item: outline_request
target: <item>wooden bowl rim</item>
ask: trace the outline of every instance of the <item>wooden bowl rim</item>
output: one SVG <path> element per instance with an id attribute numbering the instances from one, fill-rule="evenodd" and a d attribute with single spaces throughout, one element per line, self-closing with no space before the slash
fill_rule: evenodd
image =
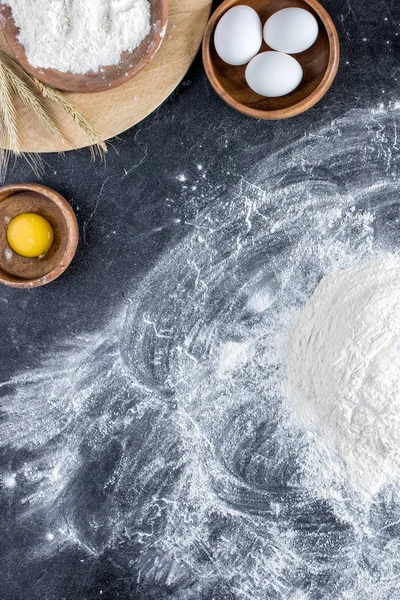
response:
<path id="1" fill-rule="evenodd" d="M 203 38 L 202 55 L 205 71 L 210 83 L 219 96 L 231 107 L 245 115 L 264 120 L 277 120 L 294 116 L 306 111 L 317 103 L 326 93 L 332 84 L 338 71 L 340 56 L 340 46 L 338 34 L 333 21 L 326 9 L 316 0 L 302 0 L 315 11 L 320 18 L 328 35 L 330 55 L 328 64 L 323 79 L 311 94 L 299 102 L 289 107 L 275 110 L 265 110 L 252 108 L 235 100 L 223 87 L 215 75 L 210 49 L 213 42 L 212 37 L 217 23 L 224 13 L 232 7 L 237 4 L 237 0 L 225 0 L 215 11 L 210 18 Z M 246 0 L 241 3 L 247 5 Z"/>
<path id="2" fill-rule="evenodd" d="M 8 279 L 0 273 L 0 283 L 9 287 L 30 289 L 44 285 L 53 281 L 57 278 L 67 269 L 75 254 L 79 239 L 79 228 L 76 216 L 71 206 L 63 196 L 50 187 L 41 184 L 29 183 L 15 183 L 0 187 L 0 202 L 13 195 L 23 192 L 35 192 L 51 200 L 59 209 L 64 219 L 67 226 L 67 243 L 64 252 L 55 267 L 47 274 L 37 278 L 18 281 Z"/>
<path id="3" fill-rule="evenodd" d="M 12 19 L 11 8 L 0 0 L 0 22 L 5 40 L 14 58 L 28 73 L 47 85 L 66 92 L 77 93 L 96 93 L 114 89 L 132 79 L 152 61 L 161 46 L 168 21 L 168 0 L 156 0 L 160 5 L 161 18 L 154 22 L 152 19 L 150 33 L 146 36 L 135 50 L 123 59 L 123 62 L 116 65 L 106 65 L 100 68 L 104 70 L 117 70 L 120 65 L 128 61 L 143 44 L 147 44 L 148 49 L 142 58 L 130 68 L 125 69 L 111 81 L 107 80 L 97 79 L 91 84 L 84 84 L 85 78 L 89 74 L 74 74 L 70 72 L 64 73 L 55 69 L 36 68 L 31 66 L 27 58 L 24 47 L 19 42 L 16 36 L 12 34 L 6 24 L 7 20 L 11 19 L 17 31 L 17 27 Z M 100 69 L 97 74 L 101 73 Z"/>

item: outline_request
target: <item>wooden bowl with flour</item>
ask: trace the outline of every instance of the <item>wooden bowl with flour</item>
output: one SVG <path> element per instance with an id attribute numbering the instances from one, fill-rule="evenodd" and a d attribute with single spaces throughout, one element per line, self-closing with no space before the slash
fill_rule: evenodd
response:
<path id="1" fill-rule="evenodd" d="M 11 7 L 0 1 L 0 20 L 4 35 L 12 55 L 27 72 L 49 86 L 64 91 L 84 93 L 91 93 L 109 90 L 114 88 L 133 78 L 153 59 L 161 44 L 165 33 L 168 17 L 168 5 L 167 0 L 149 0 L 151 11 L 150 31 L 133 52 L 122 52 L 119 64 L 100 67 L 97 71 L 89 71 L 82 74 L 69 71 L 64 72 L 51 68 L 36 68 L 29 63 L 25 49 L 19 40 L 20 32 L 13 18 Z M 123 0 L 117 0 L 120 4 Z"/>

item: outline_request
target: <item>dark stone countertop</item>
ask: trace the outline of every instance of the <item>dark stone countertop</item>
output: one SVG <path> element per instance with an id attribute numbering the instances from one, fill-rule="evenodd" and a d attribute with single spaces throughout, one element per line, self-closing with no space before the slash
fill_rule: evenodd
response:
<path id="1" fill-rule="evenodd" d="M 275 550 L 264 550 L 266 564 L 257 563 L 258 581 L 252 569 L 259 556 L 234 541 L 223 545 L 236 528 L 244 540 L 248 534 L 236 520 L 265 514 L 239 486 L 251 485 L 243 474 L 256 444 L 255 437 L 235 475 L 241 482 L 235 493 L 212 486 L 221 505 L 232 507 L 225 514 L 217 502 L 204 508 L 207 536 L 190 524 L 190 511 L 168 511 L 180 485 L 189 486 L 182 474 L 190 444 L 178 431 L 181 424 L 170 416 L 179 404 L 175 397 L 181 383 L 172 366 L 185 337 L 195 335 L 196 323 L 208 322 L 207 303 L 200 305 L 198 297 L 185 292 L 183 305 L 172 302 L 186 290 L 187 265 L 197 269 L 195 245 L 200 240 L 206 223 L 214 223 L 205 236 L 215 257 L 208 263 L 200 252 L 195 290 L 208 267 L 216 271 L 203 285 L 209 289 L 224 268 L 225 254 L 216 259 L 219 235 L 231 247 L 269 239 L 270 224 L 256 223 L 252 230 L 250 216 L 262 193 L 264 179 L 280 181 L 306 173 L 307 181 L 334 182 L 340 193 L 379 181 L 397 182 L 400 66 L 400 5 L 397 1 L 323 0 L 337 27 L 341 43 L 341 66 L 332 88 L 315 108 L 295 118 L 279 122 L 263 122 L 247 118 L 226 106 L 208 85 L 199 55 L 174 94 L 147 119 L 112 141 L 105 163 L 91 162 L 89 150 L 46 155 L 43 182 L 67 197 L 77 214 L 81 237 L 76 257 L 64 275 L 50 285 L 28 291 L 0 288 L 0 371 L 3 400 L 0 427 L 0 600 L 184 599 L 224 600 L 377 598 L 400 598 L 396 584 L 382 583 L 382 590 L 367 597 L 355 588 L 358 573 L 383 583 L 385 576 L 378 564 L 362 565 L 346 576 L 345 553 L 356 544 L 346 523 L 339 523 L 320 499 L 314 510 L 329 513 L 331 521 L 320 520 L 320 531 L 332 528 L 318 557 L 310 558 L 298 548 L 296 562 L 279 547 L 291 573 L 276 564 Z M 399 196 L 389 203 L 377 193 L 363 206 L 370 209 L 382 202 L 389 208 L 376 221 L 393 241 L 397 237 Z M 11 160 L 5 183 L 37 181 L 26 161 Z M 244 283 L 236 275 L 215 288 L 214 302 L 222 301 Z M 167 313 L 186 323 L 171 341 L 163 314 Z M 353 137 L 352 153 L 342 152 L 330 132 Z M 382 559 L 390 578 L 400 569 L 399 559 Z M 205 334 L 192 354 L 199 360 L 211 343 Z M 148 323 L 162 345 L 157 346 L 138 325 Z M 230 322 L 218 312 L 217 327 L 226 332 Z M 239 218 L 232 204 L 237 196 L 237 204 L 247 198 Z M 121 385 L 114 370 L 130 371 Z M 215 474 L 201 451 L 196 458 Z M 243 494 L 249 500 L 236 505 L 232 498 Z M 224 307 L 235 321 L 237 306 Z M 269 258 L 260 254 L 259 270 Z M 358 150 L 353 143 L 356 134 L 361 139 Z M 334 561 L 342 573 L 335 578 Z M 241 445 L 229 449 L 235 457 Z M 298 523 L 308 519 L 297 512 Z M 256 549 L 261 542 L 250 535 Z M 156 358 L 165 351 L 169 359 Z M 314 564 L 308 571 L 303 561 Z M 304 536 L 311 535 L 304 524 Z"/>

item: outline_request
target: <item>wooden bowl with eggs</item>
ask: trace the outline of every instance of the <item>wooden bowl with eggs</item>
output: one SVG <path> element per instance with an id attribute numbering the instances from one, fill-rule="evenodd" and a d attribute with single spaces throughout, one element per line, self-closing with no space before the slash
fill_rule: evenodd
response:
<path id="1" fill-rule="evenodd" d="M 245 0 L 225 0 L 213 14 L 208 24 L 203 40 L 202 54 L 206 73 L 212 86 L 219 96 L 230 106 L 245 115 L 260 119 L 275 120 L 291 117 L 301 113 L 312 107 L 326 94 L 332 83 L 338 70 L 340 53 L 339 38 L 334 24 L 330 16 L 317 0 Z M 293 91 L 278 97 L 269 97 L 258 94 L 248 85 L 245 75 L 247 64 L 234 66 L 224 62 L 217 53 L 214 42 L 215 29 L 220 20 L 230 9 L 242 5 L 249 6 L 257 12 L 263 26 L 270 17 L 278 11 L 288 8 L 302 8 L 314 16 L 318 25 L 318 35 L 315 42 L 307 49 L 293 55 L 300 65 L 303 71 L 301 82 Z M 263 40 L 259 53 L 267 52 L 273 50 Z"/>
<path id="2" fill-rule="evenodd" d="M 0 188 L 0 283 L 14 288 L 32 288 L 44 285 L 52 281 L 61 275 L 69 265 L 73 258 L 77 247 L 79 234 L 77 221 L 74 213 L 68 202 L 57 192 L 43 185 L 22 183 L 4 186 Z M 10 246 L 8 231 L 14 219 L 19 216 L 36 215 L 45 222 L 51 231 L 51 239 L 48 249 L 41 255 L 21 255 Z M 24 234 L 26 242 L 26 230 Z"/>

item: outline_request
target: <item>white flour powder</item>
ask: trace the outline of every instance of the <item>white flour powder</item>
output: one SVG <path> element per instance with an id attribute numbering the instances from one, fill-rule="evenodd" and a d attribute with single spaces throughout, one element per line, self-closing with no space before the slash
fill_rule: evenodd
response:
<path id="1" fill-rule="evenodd" d="M 3 0 L 11 7 L 14 20 L 20 31 L 19 40 L 25 49 L 29 63 L 35 68 L 53 68 L 63 72 L 84 73 L 91 71 L 97 72 L 100 67 L 118 64 L 123 51 L 133 51 L 150 32 L 150 5 L 148 0 Z"/>
<path id="2" fill-rule="evenodd" d="M 165 223 L 172 237 L 144 278 L 134 267 L 125 271 L 124 298 L 112 303 L 97 324 L 88 315 L 87 327 L 97 332 L 60 335 L 45 352 L 42 341 L 32 342 L 36 350 L 35 366 L 20 368 L 0 385 L 1 406 L 0 433 L 0 495 L 29 533 L 29 544 L 24 552 L 2 543 L 9 557 L 36 570 L 57 560 L 61 552 L 82 557 L 82 567 L 99 564 L 107 556 L 119 580 L 104 593 L 115 598 L 121 577 L 126 597 L 148 598 L 150 588 L 169 600 L 229 599 L 249 600 L 399 600 L 400 544 L 400 482 L 385 489 L 371 502 L 349 489 L 347 471 L 355 489 L 378 488 L 381 467 L 386 469 L 391 451 L 397 444 L 397 372 L 389 362 L 385 381 L 374 375 L 374 384 L 360 378 L 367 358 L 373 372 L 382 373 L 382 363 L 376 365 L 366 331 L 370 330 L 379 357 L 385 355 L 378 343 L 398 331 L 399 258 L 375 260 L 383 252 L 397 254 L 399 246 L 399 152 L 400 110 L 355 110 L 310 131 L 265 157 L 250 172 L 237 166 L 227 192 L 218 183 L 218 165 L 199 144 L 188 150 L 187 166 L 180 185 L 182 191 L 165 203 Z M 291 417 L 290 403 L 281 396 L 288 349 L 280 340 L 291 321 L 288 313 L 310 299 L 322 274 L 332 273 L 297 319 L 293 337 L 302 338 L 301 331 L 312 337 L 309 349 L 293 348 L 291 370 L 301 390 L 296 409 L 306 431 Z M 339 421 L 351 398 L 359 400 L 353 441 L 346 418 Z M 166 230 L 149 226 L 147 243 L 161 244 Z M 35 596 L 45 598 L 57 583 L 45 576 Z M 367 438 L 361 427 L 375 417 L 377 437 Z M 141 132 L 143 163 L 151 130 Z M 371 400 L 388 402 L 382 418 Z M 132 252 L 140 251 L 144 242 L 140 235 L 132 243 Z M 67 597 L 84 598 L 84 583 Z M 399 472 L 399 462 L 393 450 L 393 477 Z M 334 411 L 330 422 L 327 415 L 330 392 Z M 101 224 L 101 211 L 90 218 Z M 345 442 L 354 450 L 346 456 Z M 364 462 L 354 454 L 365 452 Z"/>
<path id="3" fill-rule="evenodd" d="M 288 364 L 289 394 L 296 400 L 295 413 L 304 426 L 317 431 L 316 437 L 331 451 L 337 453 L 345 468 L 350 486 L 363 495 L 372 496 L 385 484 L 400 477 L 400 258 L 390 255 L 325 276 L 311 298 L 298 313 L 290 339 L 290 354 Z"/>

